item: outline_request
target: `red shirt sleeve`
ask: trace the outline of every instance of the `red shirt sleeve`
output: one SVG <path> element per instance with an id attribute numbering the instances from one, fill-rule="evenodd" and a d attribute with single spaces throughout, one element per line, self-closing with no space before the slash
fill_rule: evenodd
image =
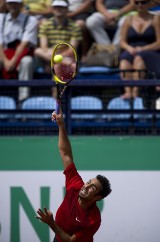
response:
<path id="1" fill-rule="evenodd" d="M 66 178 L 66 190 L 68 190 L 74 187 L 74 188 L 78 189 L 82 189 L 81 188 L 84 184 L 84 183 L 81 177 L 77 171 L 77 170 L 74 163 L 72 163 L 65 169 L 64 173 Z"/>

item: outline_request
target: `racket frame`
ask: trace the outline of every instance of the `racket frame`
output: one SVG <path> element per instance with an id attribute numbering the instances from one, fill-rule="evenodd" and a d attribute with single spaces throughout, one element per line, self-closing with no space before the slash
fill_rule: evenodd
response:
<path id="1" fill-rule="evenodd" d="M 78 57 L 76 49 L 69 43 L 65 42 L 61 42 L 57 44 L 54 48 L 52 53 L 51 62 L 51 68 L 53 75 L 55 83 L 56 83 L 57 93 L 56 107 L 55 110 L 56 114 L 59 114 L 61 101 L 63 94 L 65 91 L 70 82 L 74 79 L 77 73 L 78 69 Z M 56 51 L 61 45 L 65 45 L 72 49 L 72 51 L 73 51 L 76 62 L 76 66 L 75 71 L 71 79 L 66 82 L 63 81 L 59 79 L 54 70 L 54 64 L 58 64 L 54 61 L 54 58 Z M 60 92 L 60 84 L 65 86 L 63 88 Z"/>

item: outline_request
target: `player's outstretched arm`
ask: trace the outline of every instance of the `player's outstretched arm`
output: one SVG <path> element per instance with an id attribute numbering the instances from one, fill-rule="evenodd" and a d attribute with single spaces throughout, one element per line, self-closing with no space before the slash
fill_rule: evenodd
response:
<path id="1" fill-rule="evenodd" d="M 54 111 L 52 114 L 52 120 L 56 119 L 57 124 L 59 128 L 59 138 L 58 145 L 60 154 L 63 161 L 64 166 L 64 170 L 73 162 L 73 158 L 71 145 L 68 137 L 64 122 L 62 111 L 57 115 Z"/>
<path id="2" fill-rule="evenodd" d="M 36 218 L 47 224 L 60 239 L 65 242 L 76 242 L 76 237 L 77 236 L 73 235 L 72 236 L 67 233 L 58 226 L 55 221 L 53 217 L 53 215 L 50 211 L 45 208 L 44 207 L 44 211 L 39 208 L 37 211 L 37 215 L 38 214 L 36 217 Z"/>

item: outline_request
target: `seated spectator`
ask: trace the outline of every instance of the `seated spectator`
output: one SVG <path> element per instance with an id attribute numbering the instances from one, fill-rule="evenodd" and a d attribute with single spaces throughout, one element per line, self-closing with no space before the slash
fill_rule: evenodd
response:
<path id="1" fill-rule="evenodd" d="M 52 13 L 51 0 L 23 0 L 23 12 L 27 14 L 35 16 L 38 20 L 40 24 L 43 20 L 45 20 L 49 17 L 50 17 Z"/>
<path id="2" fill-rule="evenodd" d="M 40 45 L 35 51 L 35 56 L 39 58 L 44 61 L 44 65 L 46 68 L 45 70 L 50 72 L 50 61 L 52 54 L 52 53 L 54 46 L 60 42 L 68 42 L 74 46 L 76 48 L 78 48 L 79 42 L 80 42 L 82 38 L 81 31 L 77 24 L 72 20 L 68 18 L 67 19 L 68 7 L 68 2 L 64 0 L 54 0 L 52 4 L 53 12 L 53 17 L 49 18 L 47 21 L 40 25 L 39 34 L 39 41 Z"/>
<path id="3" fill-rule="evenodd" d="M 149 1 L 145 0 L 134 0 L 134 3 L 137 10 L 138 14 L 134 16 L 129 16 L 126 20 L 123 26 L 121 36 L 121 47 L 123 51 L 120 58 L 120 70 L 131 70 L 133 69 L 138 71 L 132 72 L 128 72 L 122 73 L 122 79 L 128 79 L 136 80 L 145 78 L 145 70 L 150 73 L 155 73 L 155 74 L 159 72 L 160 54 L 160 16 L 153 15 L 148 12 L 149 6 Z M 126 86 L 124 95 L 121 97 L 125 98 L 136 97 L 138 94 L 138 89 L 134 88 L 132 89 Z"/>
<path id="4" fill-rule="evenodd" d="M 132 0 L 116 0 L 118 1 L 110 0 L 97 0 L 96 3 L 96 9 L 97 11 L 87 18 L 86 22 L 87 28 L 88 28 L 96 43 L 103 44 L 110 44 L 119 45 L 120 39 L 120 29 L 125 19 L 127 14 L 133 10 L 134 10 L 134 6 L 132 2 Z M 116 30 L 115 32 L 112 41 L 108 33 L 109 30 Z"/>
<path id="5" fill-rule="evenodd" d="M 33 76 L 33 53 L 32 49 L 37 43 L 37 22 L 35 18 L 26 15 L 21 13 L 22 5 L 22 0 L 6 0 L 6 6 L 8 10 L 8 14 L 0 14 L 0 50 L 1 70 L 2 78 L 7 79 L 14 79 L 18 78 L 20 80 L 25 80 L 23 81 L 31 80 Z M 21 101 L 26 98 L 27 98 L 29 94 L 29 89 L 22 87 L 19 90 L 19 101 Z"/>
<path id="6" fill-rule="evenodd" d="M 7 9 L 6 11 L 6 5 L 5 0 L 1 0 L 0 3 L 0 13 L 6 13 Z"/>
<path id="7" fill-rule="evenodd" d="M 81 57 L 81 61 L 82 63 L 85 62 L 87 52 L 90 46 L 92 40 L 88 30 L 86 27 L 86 23 L 85 22 L 88 16 L 89 17 L 93 11 L 94 7 L 94 0 L 69 0 L 69 11 L 67 15 L 69 17 L 76 21 L 76 22 L 81 29 L 82 31 L 83 37 L 83 41 L 81 41 L 80 47 Z"/>

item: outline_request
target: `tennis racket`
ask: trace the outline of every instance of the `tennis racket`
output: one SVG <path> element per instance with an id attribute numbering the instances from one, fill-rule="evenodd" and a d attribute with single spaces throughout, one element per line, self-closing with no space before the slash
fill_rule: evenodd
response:
<path id="1" fill-rule="evenodd" d="M 75 49 L 71 44 L 67 43 L 58 43 L 53 50 L 51 61 L 51 66 L 52 72 L 54 76 L 54 80 L 56 84 L 57 90 L 57 95 L 56 106 L 55 110 L 56 114 L 59 114 L 60 106 L 63 94 L 69 84 L 75 77 L 77 73 L 78 67 L 78 57 L 77 53 Z"/>

